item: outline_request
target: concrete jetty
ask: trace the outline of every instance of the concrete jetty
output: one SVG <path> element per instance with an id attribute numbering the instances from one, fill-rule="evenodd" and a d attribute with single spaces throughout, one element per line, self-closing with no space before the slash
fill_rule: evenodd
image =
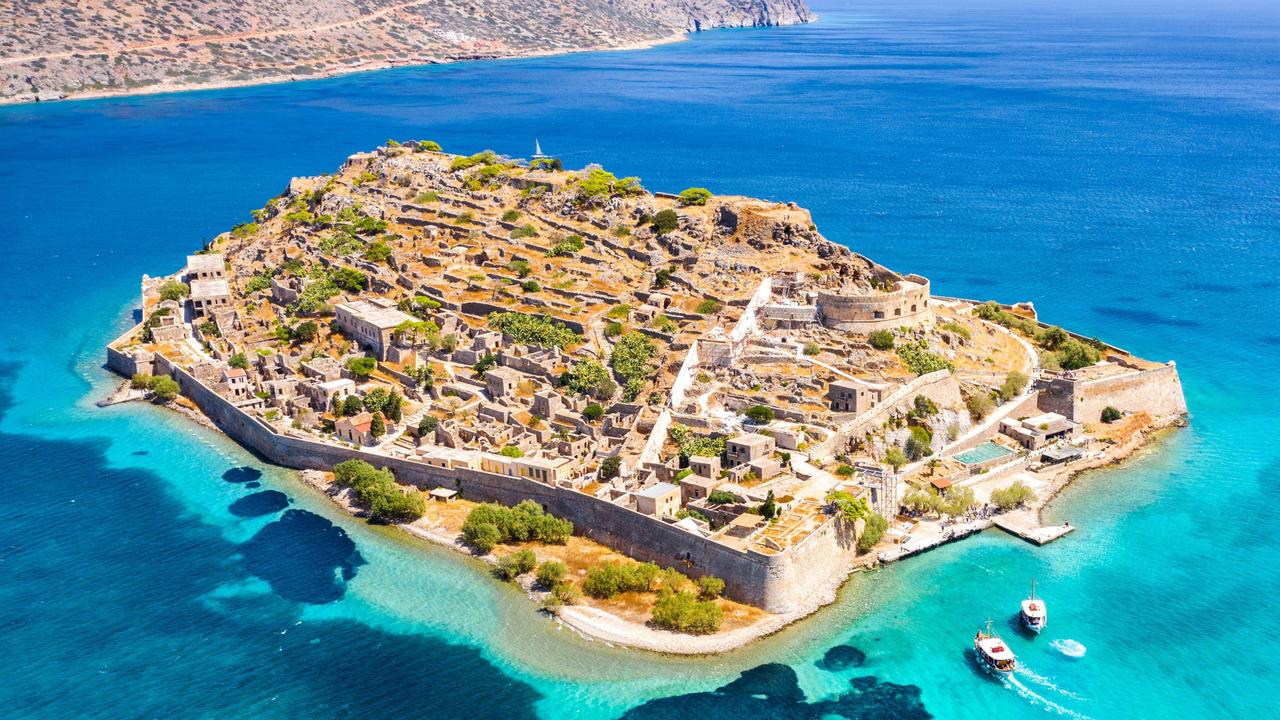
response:
<path id="1" fill-rule="evenodd" d="M 1076 529 L 1068 523 L 1060 525 L 1047 526 L 1041 525 L 1034 512 L 1027 510 L 1022 510 L 1004 514 L 993 519 L 993 524 L 1003 530 L 1031 543 L 1041 546 L 1060 538 Z"/>

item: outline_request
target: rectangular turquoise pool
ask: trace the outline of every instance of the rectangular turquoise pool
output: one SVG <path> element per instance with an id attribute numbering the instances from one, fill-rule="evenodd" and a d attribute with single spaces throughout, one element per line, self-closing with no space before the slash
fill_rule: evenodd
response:
<path id="1" fill-rule="evenodd" d="M 1013 454 L 1011 450 L 992 442 L 988 442 L 957 455 L 956 459 L 968 466 L 979 465 Z"/>

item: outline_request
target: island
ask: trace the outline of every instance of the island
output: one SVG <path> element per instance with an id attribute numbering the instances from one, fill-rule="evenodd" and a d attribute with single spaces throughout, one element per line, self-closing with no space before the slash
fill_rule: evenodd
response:
<path id="1" fill-rule="evenodd" d="M 772 632 L 830 602 L 852 570 L 908 556 L 996 525 L 1039 544 L 1071 531 L 1071 526 L 1040 527 L 1038 509 L 1080 470 L 1119 461 L 1161 430 L 1184 422 L 1187 411 L 1175 363 L 1141 359 L 1116 346 L 1042 321 L 1032 306 L 935 295 L 927 277 L 889 269 L 823 236 L 803 207 L 692 189 L 656 193 L 596 165 L 572 171 L 539 150 L 527 161 L 485 152 L 454 156 L 433 141 L 403 141 L 350 156 L 333 175 L 294 178 L 282 194 L 195 253 L 172 276 L 142 278 L 139 322 L 107 347 L 107 367 L 129 379 L 111 400 L 150 399 L 206 421 L 271 462 L 296 469 L 353 512 L 491 561 L 496 575 L 519 583 L 553 615 L 589 636 L 664 652 L 710 654 Z"/>
<path id="2" fill-rule="evenodd" d="M 0 104 L 150 93 L 291 81 L 406 65 L 422 65 L 468 60 L 534 56 L 590 50 L 638 48 L 681 39 L 688 33 L 717 28 L 771 26 L 810 22 L 815 17 L 802 0 L 632 0 L 548 2 L 544 0 L 228 0 L 114 3 L 97 1 L 25 0 L 0 38 Z"/>

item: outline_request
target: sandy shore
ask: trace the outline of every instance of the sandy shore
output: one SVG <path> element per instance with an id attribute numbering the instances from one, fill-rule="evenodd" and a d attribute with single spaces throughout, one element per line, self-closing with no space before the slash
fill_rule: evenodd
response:
<path id="1" fill-rule="evenodd" d="M 687 40 L 688 34 L 681 34 L 630 43 L 611 45 L 605 44 L 565 50 L 542 50 L 522 53 L 443 57 L 427 55 L 367 62 L 352 66 L 337 67 L 314 73 L 285 73 L 243 80 L 225 80 L 202 83 L 163 83 L 131 88 L 113 88 L 69 93 L 58 100 L 63 101 L 126 97 L 279 84 L 329 78 L 383 70 L 398 67 L 416 67 L 482 60 L 506 60 L 527 59 L 588 52 L 640 50 Z M 0 105 L 11 105 L 35 103 L 35 99 L 30 96 L 0 97 Z"/>

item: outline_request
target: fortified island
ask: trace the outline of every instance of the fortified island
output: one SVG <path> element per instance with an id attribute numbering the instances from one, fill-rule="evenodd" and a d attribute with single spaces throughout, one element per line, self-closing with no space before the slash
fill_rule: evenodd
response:
<path id="1" fill-rule="evenodd" d="M 529 162 L 485 152 L 456 157 L 427 141 L 396 143 L 352 156 L 332 175 L 294 179 L 249 221 L 219 236 L 172 276 L 142 279 L 141 322 L 107 347 L 107 366 L 130 379 L 118 398 L 147 397 L 201 414 L 230 436 L 275 464 L 301 469 L 354 510 L 487 557 L 586 634 L 674 653 L 719 651 L 778 628 L 828 602 L 853 568 L 902 557 L 996 524 L 1039 544 L 1071 528 L 1039 528 L 1037 509 L 1079 469 L 1117 461 L 1159 428 L 1180 422 L 1187 412 L 1175 364 L 1145 361 L 1115 346 L 1042 323 L 1032 307 L 937 296 L 924 276 L 896 272 L 823 237 L 802 207 L 689 189 L 677 194 L 652 193 L 595 165 L 573 172 L 539 151 Z"/>

